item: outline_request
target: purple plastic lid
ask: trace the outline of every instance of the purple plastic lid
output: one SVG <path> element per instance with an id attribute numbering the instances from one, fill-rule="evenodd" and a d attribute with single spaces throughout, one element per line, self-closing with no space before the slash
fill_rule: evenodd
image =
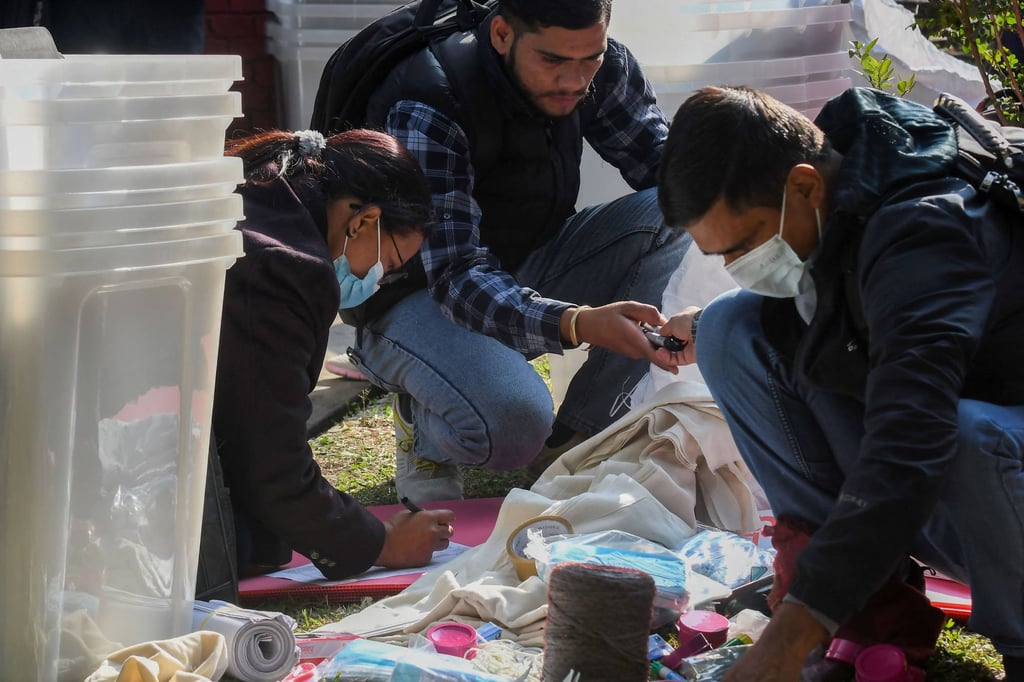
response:
<path id="1" fill-rule="evenodd" d="M 905 682 L 909 680 L 906 658 L 902 650 L 895 646 L 886 644 L 880 644 L 865 648 L 857 657 L 855 662 L 856 682 Z"/>
<path id="2" fill-rule="evenodd" d="M 426 636 L 434 645 L 437 652 L 463 658 L 468 651 L 475 646 L 477 639 L 477 632 L 473 627 L 467 624 L 454 622 L 446 622 L 433 625 L 428 629 Z"/>

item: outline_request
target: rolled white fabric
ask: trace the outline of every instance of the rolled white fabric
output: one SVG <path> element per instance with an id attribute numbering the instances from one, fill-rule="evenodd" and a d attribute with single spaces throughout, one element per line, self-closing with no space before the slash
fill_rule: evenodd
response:
<path id="1" fill-rule="evenodd" d="M 206 601 L 196 600 L 193 613 L 193 629 L 219 632 L 225 637 L 228 653 L 228 673 L 244 682 L 276 682 L 286 676 L 298 662 L 299 654 L 294 635 L 295 620 L 284 614 L 247 609 L 220 600 Z"/>

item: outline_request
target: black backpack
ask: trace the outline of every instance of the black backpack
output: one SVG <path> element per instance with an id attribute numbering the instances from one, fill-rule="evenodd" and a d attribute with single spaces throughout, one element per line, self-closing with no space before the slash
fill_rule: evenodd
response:
<path id="1" fill-rule="evenodd" d="M 959 98 L 948 94 L 941 94 L 934 107 L 935 112 L 953 124 L 956 131 L 959 155 L 957 166 L 958 173 L 979 191 L 987 194 L 994 201 L 1019 217 L 1024 214 L 1024 128 L 1001 125 L 984 117 Z"/>
<path id="2" fill-rule="evenodd" d="M 310 127 L 326 135 L 362 125 L 370 96 L 399 62 L 423 48 L 456 32 L 469 30 L 477 26 L 497 6 L 497 0 L 415 0 L 400 7 L 371 23 L 337 49 L 326 63 L 315 99 Z"/>

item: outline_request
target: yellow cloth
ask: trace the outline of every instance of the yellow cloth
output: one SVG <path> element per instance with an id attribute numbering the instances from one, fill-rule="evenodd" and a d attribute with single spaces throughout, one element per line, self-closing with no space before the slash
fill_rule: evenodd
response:
<path id="1" fill-rule="evenodd" d="M 142 643 L 122 649 L 108 656 L 106 660 L 85 682 L 217 682 L 227 669 L 228 657 L 225 639 L 219 632 L 199 631 L 168 640 Z"/>

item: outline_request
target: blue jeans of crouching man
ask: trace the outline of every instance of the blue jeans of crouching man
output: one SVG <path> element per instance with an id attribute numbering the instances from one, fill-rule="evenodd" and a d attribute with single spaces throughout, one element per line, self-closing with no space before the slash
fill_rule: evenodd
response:
<path id="1" fill-rule="evenodd" d="M 702 312 L 697 347 L 698 365 L 728 423 L 744 459 L 765 490 L 776 517 L 793 515 L 819 526 L 825 522 L 844 482 L 844 473 L 854 466 L 864 432 L 864 408 L 857 401 L 807 387 L 796 381 L 787 360 L 767 341 L 762 327 L 761 296 L 738 290 L 721 295 Z M 972 596 L 970 628 L 990 638 L 1004 656 L 1022 657 L 1024 650 L 1024 406 L 1002 406 L 963 398 L 958 405 L 958 446 L 935 509 L 910 550 L 914 557 L 943 573 L 970 585 Z"/>

